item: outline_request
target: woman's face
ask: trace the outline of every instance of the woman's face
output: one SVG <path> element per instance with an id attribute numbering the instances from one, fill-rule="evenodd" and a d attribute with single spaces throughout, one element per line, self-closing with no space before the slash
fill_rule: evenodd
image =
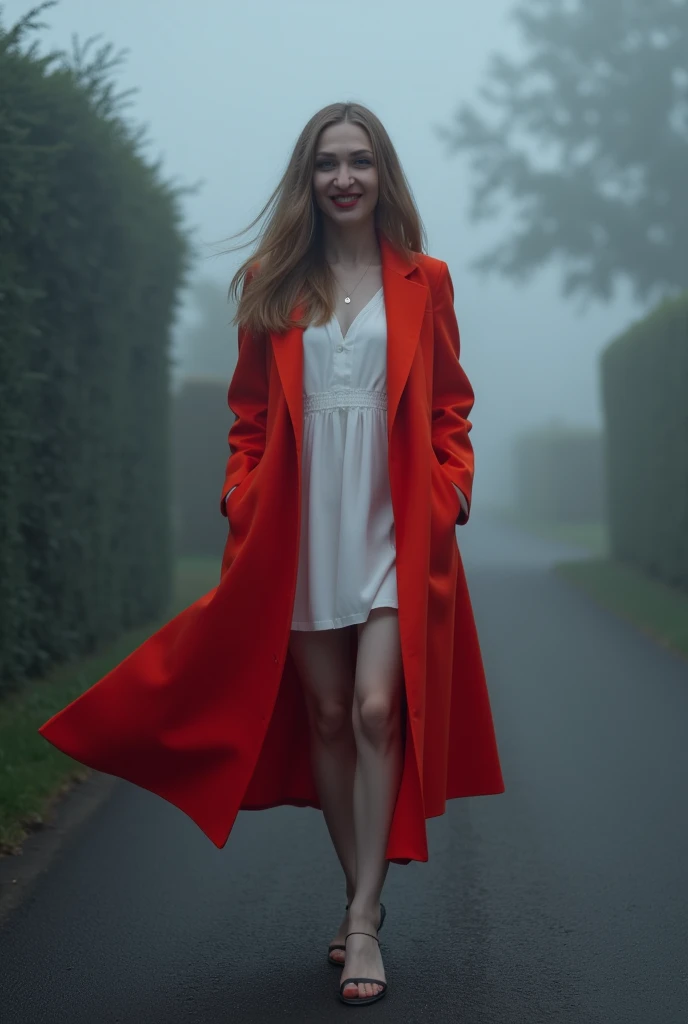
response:
<path id="1" fill-rule="evenodd" d="M 360 126 L 346 122 L 330 126 L 322 131 L 316 149 L 313 186 L 316 203 L 325 216 L 338 225 L 359 224 L 372 216 L 378 200 L 378 176 L 368 135 Z M 344 199 L 345 195 L 357 198 Z"/>

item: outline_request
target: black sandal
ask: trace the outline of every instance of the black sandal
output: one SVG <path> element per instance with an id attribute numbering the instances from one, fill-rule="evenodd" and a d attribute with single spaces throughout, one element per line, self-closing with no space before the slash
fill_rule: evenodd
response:
<path id="1" fill-rule="evenodd" d="M 328 949 L 328 962 L 334 966 L 343 967 L 343 961 L 331 958 L 331 954 L 333 950 L 341 950 L 346 952 L 345 945 L 335 943 L 330 945 Z M 378 933 L 382 928 L 386 914 L 386 910 L 384 905 L 381 901 L 380 905 L 381 909 L 381 915 L 380 924 L 378 928 Z M 347 903 L 346 907 L 347 911 L 349 906 Z"/>
<path id="2" fill-rule="evenodd" d="M 363 977 L 348 978 L 341 982 L 339 992 L 339 997 L 341 1001 L 349 1005 L 367 1005 L 382 998 L 386 994 L 387 988 L 387 983 L 379 979 Z M 382 990 L 378 993 L 372 996 L 365 996 L 347 997 L 343 995 L 343 991 L 346 986 L 350 984 L 357 984 L 359 983 L 367 983 L 376 984 L 382 986 Z M 379 939 L 371 933 L 357 932 L 351 932 L 346 936 L 347 940 L 351 934 L 364 934 L 374 938 L 379 943 Z"/>

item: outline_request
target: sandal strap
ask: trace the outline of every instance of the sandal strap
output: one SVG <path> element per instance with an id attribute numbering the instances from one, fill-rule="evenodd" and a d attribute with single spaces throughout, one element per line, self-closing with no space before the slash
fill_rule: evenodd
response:
<path id="1" fill-rule="evenodd" d="M 346 937 L 347 940 L 349 936 L 353 934 L 363 934 L 373 938 L 379 943 L 379 940 L 377 936 L 372 934 L 373 933 L 368 933 L 360 931 L 353 931 L 349 933 L 348 933 Z"/>

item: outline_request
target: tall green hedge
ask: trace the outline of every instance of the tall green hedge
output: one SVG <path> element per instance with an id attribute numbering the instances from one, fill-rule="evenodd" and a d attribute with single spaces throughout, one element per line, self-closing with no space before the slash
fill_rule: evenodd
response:
<path id="1" fill-rule="evenodd" d="M 606 425 L 609 490 L 609 523 L 611 552 L 617 559 L 633 564 L 651 576 L 688 591 L 688 293 L 662 303 L 651 315 L 633 325 L 607 347 L 601 358 L 602 386 Z"/>
<path id="2" fill-rule="evenodd" d="M 190 256 L 190 245 L 181 225 L 180 192 L 161 180 L 160 167 L 144 158 L 142 133 L 130 127 L 121 113 L 122 99 L 113 95 L 111 48 L 103 47 L 89 63 L 86 52 L 40 57 L 23 42 L 45 4 L 36 9 L 9 32 L 0 27 L 0 692 L 9 690 L 27 676 L 40 673 L 52 663 L 89 650 L 127 628 L 152 620 L 166 604 L 171 582 L 170 330 Z"/>

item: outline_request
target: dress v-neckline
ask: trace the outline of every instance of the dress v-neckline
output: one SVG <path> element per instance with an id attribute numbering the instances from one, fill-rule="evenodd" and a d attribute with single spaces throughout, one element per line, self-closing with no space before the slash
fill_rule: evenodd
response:
<path id="1" fill-rule="evenodd" d="M 362 315 L 370 306 L 383 290 L 382 285 L 378 290 L 361 309 L 354 318 L 348 328 L 345 334 L 343 333 L 338 319 L 335 312 L 333 317 L 342 340 L 344 342 L 351 332 L 354 326 Z"/>

